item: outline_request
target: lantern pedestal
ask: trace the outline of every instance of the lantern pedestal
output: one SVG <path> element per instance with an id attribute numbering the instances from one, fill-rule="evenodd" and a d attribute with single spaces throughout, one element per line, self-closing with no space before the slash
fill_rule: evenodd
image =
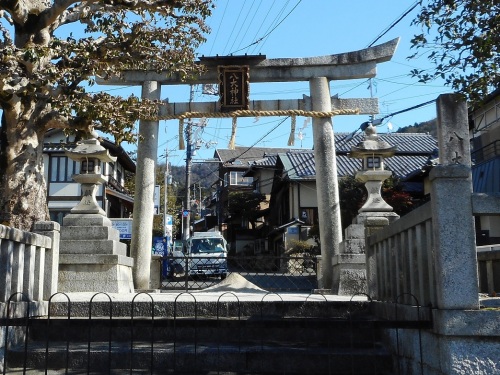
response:
<path id="1" fill-rule="evenodd" d="M 352 224 L 345 228 L 344 239 L 339 245 L 339 253 L 332 258 L 333 272 L 332 293 L 340 295 L 354 295 L 358 293 L 366 293 L 367 289 L 366 279 L 365 224 L 367 220 L 388 223 L 400 217 L 393 212 L 393 208 L 384 201 L 381 195 L 382 182 L 391 176 L 392 172 L 384 170 L 384 159 L 391 156 L 395 153 L 395 148 L 378 137 L 375 127 L 371 125 L 366 127 L 364 140 L 351 149 L 350 157 L 362 159 L 362 169 L 356 175 L 356 179 L 364 182 L 368 195 L 366 202 L 362 206 Z"/>
<path id="2" fill-rule="evenodd" d="M 100 173 L 100 163 L 104 161 L 114 161 L 100 145 L 96 139 L 91 139 L 79 144 L 73 151 L 66 154 L 71 158 L 86 164 L 86 168 L 80 167 L 84 173 L 74 175 L 73 179 L 82 185 L 82 198 L 79 204 L 72 209 L 70 214 L 63 218 L 63 224 L 61 228 L 58 292 L 94 292 L 117 293 L 130 293 L 134 292 L 132 273 L 133 259 L 127 256 L 127 245 L 119 241 L 119 231 L 113 228 L 111 221 L 96 200 L 96 195 L 101 184 L 108 179 Z"/>

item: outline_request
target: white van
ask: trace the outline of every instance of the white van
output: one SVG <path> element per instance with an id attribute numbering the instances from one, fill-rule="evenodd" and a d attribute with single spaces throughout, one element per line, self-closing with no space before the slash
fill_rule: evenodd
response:
<path id="1" fill-rule="evenodd" d="M 188 272 L 190 276 L 220 276 L 223 280 L 227 275 L 227 242 L 219 231 L 213 231 L 211 232 L 194 232 L 192 236 L 186 241 L 186 255 L 188 258 Z"/>

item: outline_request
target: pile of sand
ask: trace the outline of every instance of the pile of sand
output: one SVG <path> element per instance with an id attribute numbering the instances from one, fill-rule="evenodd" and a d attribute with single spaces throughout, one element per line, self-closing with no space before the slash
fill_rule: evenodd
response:
<path id="1" fill-rule="evenodd" d="M 239 274 L 235 273 L 230 273 L 227 278 L 226 278 L 219 283 L 213 286 L 204 289 L 198 292 L 227 292 L 250 293 L 269 293 L 263 289 L 258 287 L 254 284 L 249 281 Z"/>

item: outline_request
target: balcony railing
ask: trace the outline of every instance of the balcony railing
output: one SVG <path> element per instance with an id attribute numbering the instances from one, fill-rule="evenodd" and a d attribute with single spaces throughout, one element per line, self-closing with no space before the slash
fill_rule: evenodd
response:
<path id="1" fill-rule="evenodd" d="M 471 153 L 471 158 L 474 163 L 477 164 L 493 158 L 499 156 L 500 156 L 500 140 L 497 140 L 479 149 L 472 152 Z"/>

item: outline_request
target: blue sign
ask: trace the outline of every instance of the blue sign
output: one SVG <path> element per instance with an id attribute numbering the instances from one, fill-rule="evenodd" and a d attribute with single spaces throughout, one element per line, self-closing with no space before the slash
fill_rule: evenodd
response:
<path id="1" fill-rule="evenodd" d="M 173 224 L 172 221 L 172 215 L 166 215 L 166 223 L 164 224 L 168 225 L 172 225 Z"/>
<path id="2" fill-rule="evenodd" d="M 189 210 L 183 210 L 183 217 L 185 217 L 185 218 L 189 216 Z"/>
<path id="3" fill-rule="evenodd" d="M 168 255 L 168 243 L 166 238 L 162 237 L 153 237 L 153 241 L 152 254 L 155 255 L 165 256 Z"/>

